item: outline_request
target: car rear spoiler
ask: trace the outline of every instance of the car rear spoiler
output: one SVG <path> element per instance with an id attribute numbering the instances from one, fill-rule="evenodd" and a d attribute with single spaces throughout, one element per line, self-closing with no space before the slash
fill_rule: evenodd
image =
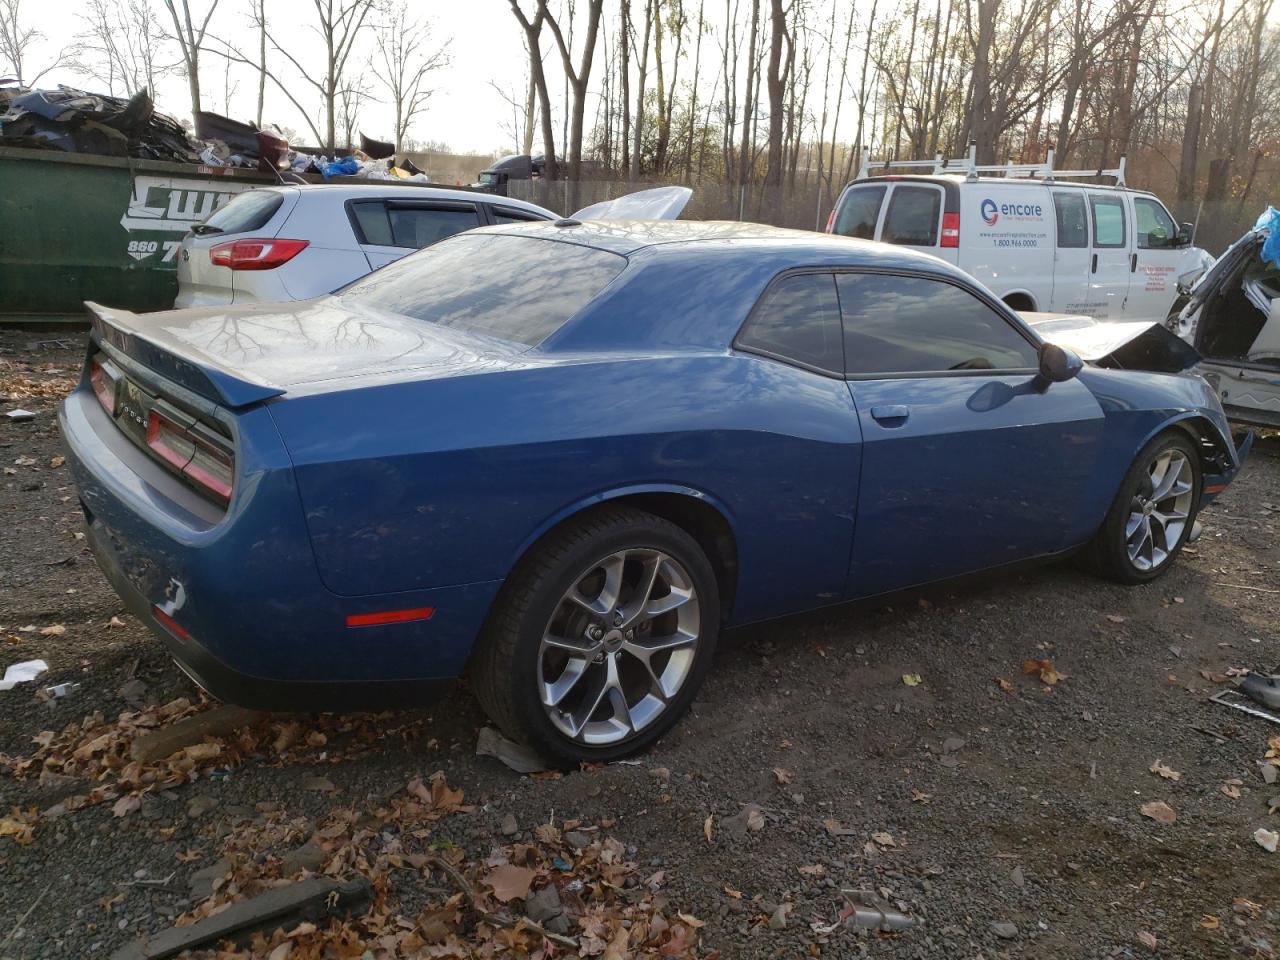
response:
<path id="1" fill-rule="evenodd" d="M 1022 317 L 1044 340 L 1072 350 L 1083 360 L 1103 367 L 1171 373 L 1177 373 L 1195 366 L 1203 359 L 1196 349 L 1181 339 L 1161 323 L 1148 321 L 1124 322 L 1100 321 L 1086 316 L 1022 313 Z"/>
<path id="2" fill-rule="evenodd" d="M 199 355 L 193 350 L 179 350 L 181 346 L 178 342 L 164 342 L 162 321 L 151 321 L 130 311 L 105 307 L 91 301 L 84 301 L 93 336 L 163 377 L 204 398 L 229 408 L 245 407 L 286 393 L 284 388 L 269 384 L 247 380 Z"/>

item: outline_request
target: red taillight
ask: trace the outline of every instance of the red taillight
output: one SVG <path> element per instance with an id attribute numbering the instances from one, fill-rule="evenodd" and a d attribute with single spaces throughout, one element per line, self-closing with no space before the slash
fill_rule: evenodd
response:
<path id="1" fill-rule="evenodd" d="M 960 239 L 960 213 L 944 213 L 942 222 L 941 247 L 948 248 L 958 248 Z"/>
<path id="2" fill-rule="evenodd" d="M 234 457 L 198 434 L 185 429 L 158 411 L 153 409 L 148 418 L 146 439 L 147 447 L 184 475 L 224 502 L 230 501 L 234 479 Z"/>
<path id="3" fill-rule="evenodd" d="M 833 231 L 836 215 L 836 210 L 834 206 L 826 222 L 825 233 L 832 233 Z"/>
<path id="4" fill-rule="evenodd" d="M 277 268 L 290 260 L 309 245 L 309 241 L 288 239 L 241 239 L 215 245 L 208 250 L 212 265 L 224 266 L 234 270 L 267 270 Z"/>
<path id="5" fill-rule="evenodd" d="M 353 627 L 380 625 L 430 620 L 434 613 L 434 607 L 421 607 L 407 609 L 383 611 L 361 614 L 354 614 L 346 616 L 346 626 Z"/>
<path id="6" fill-rule="evenodd" d="M 90 368 L 90 379 L 92 388 L 99 401 L 109 415 L 114 415 L 115 385 L 97 360 L 92 360 Z"/>

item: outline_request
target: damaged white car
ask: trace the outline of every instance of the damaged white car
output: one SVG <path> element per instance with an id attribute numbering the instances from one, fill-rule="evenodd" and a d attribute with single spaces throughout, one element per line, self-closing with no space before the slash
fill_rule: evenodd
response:
<path id="1" fill-rule="evenodd" d="M 1195 369 L 1215 388 L 1229 417 L 1238 422 L 1280 429 L 1280 213 L 1270 207 L 1254 227 L 1220 256 L 1191 289 L 1189 301 L 1169 321 L 1170 329 L 1199 352 L 1201 359 Z"/>

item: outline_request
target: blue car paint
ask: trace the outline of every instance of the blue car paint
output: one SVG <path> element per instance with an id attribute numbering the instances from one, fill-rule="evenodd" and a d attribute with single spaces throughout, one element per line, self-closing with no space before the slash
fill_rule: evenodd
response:
<path id="1" fill-rule="evenodd" d="M 1029 375 L 987 374 L 850 382 L 733 350 L 728 344 L 771 278 L 794 267 L 878 266 L 967 279 L 935 258 L 852 240 L 734 225 L 599 225 L 562 230 L 524 226 L 497 229 L 613 248 L 632 262 L 606 290 L 539 347 L 529 350 L 360 309 L 338 297 L 292 305 L 173 312 L 138 319 L 131 332 L 99 322 L 92 336 L 123 364 L 135 357 L 219 401 L 215 414 L 234 429 L 240 472 L 226 517 L 209 524 L 184 508 L 177 482 L 129 453 L 85 378 L 59 414 L 98 560 L 123 596 L 190 666 L 205 655 L 237 678 L 317 685 L 457 676 L 505 576 L 539 536 L 584 508 L 621 495 L 665 491 L 696 498 L 720 512 L 735 538 L 737 573 L 730 624 L 759 620 L 1079 546 L 1094 533 L 1136 451 L 1155 433 L 1184 420 L 1214 432 L 1226 455 L 1228 481 L 1240 463 L 1211 390 L 1198 377 L 1088 368 L 1075 380 L 1042 388 Z M 344 625 L 349 614 L 432 606 L 431 620 L 355 629 Z M 173 605 L 176 583 L 182 604 L 172 613 L 191 637 L 180 639 L 149 615 L 151 604 Z M 868 412 L 885 404 L 910 407 L 907 421 L 888 427 Z M 241 700 L 236 684 L 217 693 Z"/>

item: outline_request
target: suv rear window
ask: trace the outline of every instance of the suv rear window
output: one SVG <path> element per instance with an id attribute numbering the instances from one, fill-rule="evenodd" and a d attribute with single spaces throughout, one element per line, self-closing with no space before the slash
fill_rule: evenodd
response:
<path id="1" fill-rule="evenodd" d="M 204 221 L 202 225 L 208 229 L 204 232 L 238 233 L 259 230 L 273 217 L 283 203 L 283 194 L 273 190 L 253 189 L 238 194 Z"/>
<path id="2" fill-rule="evenodd" d="M 600 293 L 625 268 L 627 261 L 620 255 L 579 245 L 519 235 L 457 235 L 399 260 L 351 284 L 338 295 L 342 299 L 467 332 L 533 346 L 544 340 Z"/>

